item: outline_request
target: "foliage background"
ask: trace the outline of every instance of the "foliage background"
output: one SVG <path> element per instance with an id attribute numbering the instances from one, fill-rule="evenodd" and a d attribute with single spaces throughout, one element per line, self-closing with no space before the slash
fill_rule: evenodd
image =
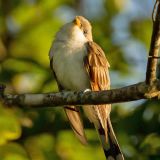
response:
<path id="1" fill-rule="evenodd" d="M 144 1 L 134 0 L 42 0 L 0 0 L 0 82 L 7 85 L 6 93 L 33 93 L 58 91 L 49 66 L 48 52 L 55 34 L 61 25 L 73 19 L 74 15 L 83 15 L 91 21 L 93 26 L 93 33 L 95 41 L 102 46 L 111 65 L 110 72 L 112 83 L 112 88 L 124 86 L 141 81 L 145 80 L 145 71 L 152 27 L 151 14 L 155 0 L 146 0 Z M 97 135 L 92 126 L 84 116 L 85 127 L 89 143 L 89 146 L 82 146 L 73 135 L 66 118 L 61 108 L 34 109 L 20 109 L 16 106 L 12 107 L 8 107 L 0 103 L 0 160 L 81 160 L 85 158 L 89 160 L 105 159 L 99 143 Z M 160 111 L 158 102 L 150 101 L 139 101 L 113 105 L 112 114 L 112 122 L 120 144 L 127 160 L 132 160 L 160 160 Z"/>

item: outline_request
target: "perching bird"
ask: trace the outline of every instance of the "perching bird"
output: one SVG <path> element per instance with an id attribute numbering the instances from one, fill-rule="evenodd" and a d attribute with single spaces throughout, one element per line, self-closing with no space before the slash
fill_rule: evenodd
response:
<path id="1" fill-rule="evenodd" d="M 84 90 L 89 89 L 93 91 L 106 90 L 110 90 L 110 80 L 108 68 L 109 68 L 109 64 L 101 47 L 94 42 L 92 38 L 92 29 L 91 25 L 88 20 L 81 16 L 76 16 L 73 21 L 64 25 L 59 31 L 56 36 L 49 53 L 50 61 L 50 65 L 58 84 L 59 90 L 67 90 L 80 91 Z M 108 160 L 122 160 L 124 159 L 115 135 L 111 123 L 110 118 L 111 104 L 101 105 L 83 106 L 83 109 L 88 118 L 95 126 L 99 134 L 105 155 Z M 87 143 L 82 121 L 80 117 L 80 112 L 78 107 L 74 106 L 65 106 L 64 109 L 69 120 L 72 128 L 75 134 L 82 143 L 85 144 Z M 110 146 L 108 148 L 107 142 Z"/>

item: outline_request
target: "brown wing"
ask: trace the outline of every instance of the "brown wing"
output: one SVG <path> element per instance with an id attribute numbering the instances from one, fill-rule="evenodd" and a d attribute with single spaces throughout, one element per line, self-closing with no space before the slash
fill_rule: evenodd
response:
<path id="1" fill-rule="evenodd" d="M 102 90 L 106 90 L 110 89 L 110 81 L 108 67 L 109 69 L 109 64 L 102 49 L 95 43 L 93 42 L 88 42 L 87 45 L 87 49 L 88 53 L 87 56 L 84 61 L 85 67 L 89 76 L 90 79 L 91 89 L 95 91 Z M 94 114 L 95 114 L 94 118 L 98 118 L 98 119 L 101 124 L 100 126 L 94 126 L 98 127 L 98 133 L 99 133 L 103 148 L 107 159 L 119 159 L 124 160 L 124 158 L 119 146 L 119 145 L 113 130 L 109 116 L 109 114 L 111 110 L 111 105 L 109 104 L 105 105 L 98 105 L 94 106 L 94 112 L 91 113 Z M 109 140 L 109 149 L 107 146 L 107 137 Z M 106 141 L 104 141 L 104 136 L 106 137 Z"/>
<path id="2" fill-rule="evenodd" d="M 80 141 L 83 144 L 87 144 L 87 140 L 85 134 L 82 120 L 81 120 L 79 108 L 78 108 L 75 106 L 68 106 L 64 107 L 65 112 L 67 116 L 71 126 L 76 136 Z M 55 78 L 57 82 L 59 90 L 61 91 L 65 89 L 66 88 L 62 88 L 64 87 L 59 83 L 53 68 L 52 66 L 53 62 L 53 57 L 50 61 L 50 66 L 53 72 Z"/>
<path id="3" fill-rule="evenodd" d="M 84 63 L 87 71 L 89 75 L 90 79 L 91 85 L 92 90 L 98 91 L 99 90 L 105 90 L 110 89 L 110 80 L 109 73 L 108 69 L 110 66 L 108 62 L 102 49 L 94 42 L 88 42 L 87 45 L 87 53 L 88 51 L 87 57 L 85 57 Z"/>
<path id="4" fill-rule="evenodd" d="M 88 53 L 86 58 L 85 56 L 84 63 L 85 67 L 90 79 L 90 82 L 91 88 L 93 91 L 106 90 L 110 89 L 110 80 L 108 68 L 109 68 L 109 64 L 102 49 L 94 42 L 88 42 L 87 45 L 87 51 Z M 102 126 L 107 133 L 107 119 L 109 115 L 111 109 L 111 105 L 110 104 L 108 105 L 96 105 L 94 108 L 97 116 Z"/>

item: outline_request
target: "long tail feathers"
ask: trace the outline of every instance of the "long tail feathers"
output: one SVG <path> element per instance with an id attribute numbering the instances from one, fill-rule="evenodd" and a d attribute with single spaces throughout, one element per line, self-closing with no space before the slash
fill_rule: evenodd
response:
<path id="1" fill-rule="evenodd" d="M 97 128 L 102 145 L 106 159 L 109 160 L 124 160 L 124 158 L 117 140 L 115 135 L 113 129 L 110 119 L 110 117 L 108 117 L 106 122 L 107 127 L 104 129 L 101 124 L 100 121 L 98 127 L 95 123 L 95 127 Z M 85 135 L 82 120 L 81 121 L 79 110 L 74 106 L 66 106 L 64 109 L 69 120 L 72 128 L 76 136 L 83 144 L 87 144 L 86 136 Z"/>
<path id="2" fill-rule="evenodd" d="M 68 106 L 64 107 L 65 112 L 67 116 L 71 126 L 76 136 L 80 141 L 81 143 L 85 145 L 86 143 L 87 145 L 87 140 L 85 134 L 82 119 L 81 121 L 80 113 L 79 109 L 75 106 Z"/>
<path id="3" fill-rule="evenodd" d="M 114 133 L 110 119 L 109 117 L 107 120 L 107 124 L 108 143 L 106 139 L 105 132 L 102 126 L 101 125 L 98 129 L 98 132 L 100 136 L 100 138 L 103 148 L 105 155 L 107 160 L 124 160 L 124 158 L 119 146 L 118 142 Z M 108 148 L 108 144 L 109 143 L 109 146 Z"/>

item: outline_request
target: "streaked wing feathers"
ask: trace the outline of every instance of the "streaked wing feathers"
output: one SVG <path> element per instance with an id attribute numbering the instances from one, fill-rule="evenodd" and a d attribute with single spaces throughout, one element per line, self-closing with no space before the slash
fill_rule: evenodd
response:
<path id="1" fill-rule="evenodd" d="M 108 62 L 102 49 L 94 42 L 88 42 L 87 44 L 87 48 L 88 54 L 84 61 L 85 66 L 90 78 L 91 86 L 92 90 L 102 90 L 109 89 L 110 87 L 110 81 L 108 69 L 110 66 Z"/>
<path id="2" fill-rule="evenodd" d="M 102 49 L 94 42 L 89 42 L 85 45 L 87 45 L 87 51 L 88 53 L 84 60 L 84 65 L 86 69 L 90 79 L 91 89 L 94 91 L 105 90 L 110 89 L 110 82 L 109 73 L 108 69 L 110 65 L 109 64 Z M 101 124 L 105 131 L 107 137 L 107 119 L 109 115 L 111 109 L 111 105 L 110 104 L 108 105 L 96 105 L 94 108 L 98 118 L 101 123 Z"/>

